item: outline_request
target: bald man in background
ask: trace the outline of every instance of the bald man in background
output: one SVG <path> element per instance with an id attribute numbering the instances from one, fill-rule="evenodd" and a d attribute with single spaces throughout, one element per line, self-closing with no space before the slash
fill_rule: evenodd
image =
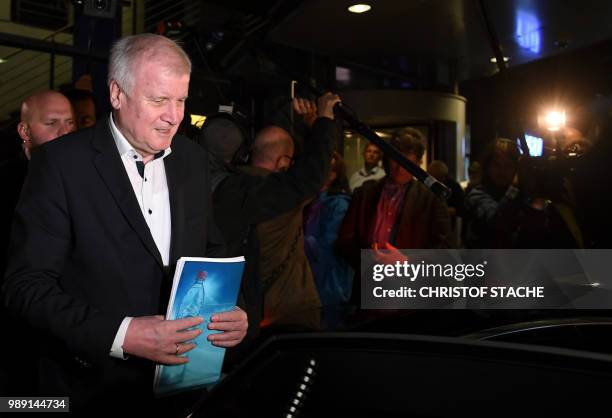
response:
<path id="1" fill-rule="evenodd" d="M 51 90 L 45 90 L 31 95 L 22 102 L 21 109 L 20 122 L 17 127 L 18 133 L 22 140 L 24 153 L 2 163 L 0 169 L 3 185 L 2 189 L 3 197 L 0 209 L 0 277 L 3 277 L 6 267 L 10 228 L 13 215 L 27 171 L 28 162 L 34 149 L 43 144 L 75 130 L 76 126 L 74 120 L 72 106 L 66 97 L 59 93 Z M 13 361 L 4 363 L 0 368 L 0 395 L 16 395 L 34 392 L 32 384 L 36 376 L 36 360 L 25 342 L 29 341 L 21 323 L 14 318 L 9 317 L 3 306 L 0 310 L 0 326 L 7 335 L 11 335 L 24 343 L 22 348 L 17 352 L 11 349 L 7 353 L 8 347 L 3 347 L 0 351 L 2 358 L 12 357 Z"/>
<path id="2" fill-rule="evenodd" d="M 259 273 L 264 295 L 264 324 L 298 325 L 312 329 L 318 329 L 320 321 L 319 309 L 321 305 L 310 266 L 304 251 L 303 216 L 303 208 L 312 199 L 308 198 L 301 204 L 273 219 L 257 224 L 256 229 L 260 246 Z M 266 176 L 276 173 L 287 171 L 293 163 L 294 153 L 294 141 L 288 132 L 278 126 L 270 126 L 263 129 L 257 134 L 251 149 L 251 166 L 248 172 L 253 175 Z"/>
<path id="3" fill-rule="evenodd" d="M 252 165 L 261 169 L 271 172 L 282 172 L 288 170 L 292 163 L 294 152 L 294 145 L 293 140 L 288 132 L 282 128 L 275 126 L 269 126 L 261 130 L 257 135 L 253 144 L 251 153 Z"/>
<path id="4" fill-rule="evenodd" d="M 46 90 L 34 94 L 25 99 L 21 106 L 21 120 L 17 128 L 18 133 L 23 141 L 24 152 L 29 161 L 31 157 L 31 153 L 34 149 L 43 144 L 66 134 L 76 130 L 75 120 L 73 110 L 70 102 L 65 96 L 58 92 L 50 90 Z"/>
<path id="5" fill-rule="evenodd" d="M 333 107 L 339 100 L 339 96 L 328 93 L 318 99 L 318 105 L 307 104 L 305 99 L 297 98 L 293 100 L 293 111 L 312 122 L 301 154 L 293 161 L 293 141 L 286 131 L 278 127 L 268 127 L 260 131 L 250 157 L 246 158 L 237 125 L 228 123 L 217 129 L 219 123 L 214 124 L 215 129 L 204 128 L 200 142 L 220 161 L 225 163 L 226 175 L 218 169 L 213 198 L 215 219 L 224 237 L 228 257 L 244 255 L 247 260 L 241 289 L 249 319 L 248 341 L 259 334 L 263 311 L 264 298 L 259 266 L 260 260 L 260 243 L 256 226 L 302 206 L 303 201 L 317 193 L 327 177 L 333 149 L 338 140 L 339 131 L 334 120 Z M 268 146 L 273 149 L 274 145 L 267 142 L 278 135 L 287 139 L 278 150 L 276 159 L 264 151 Z M 242 345 L 241 352 L 228 352 L 228 361 L 239 360 L 241 356 L 249 353 L 248 343 Z M 236 161 L 254 161 L 258 167 L 236 164 Z M 255 170 L 264 175 L 248 174 Z M 235 196 L 242 196 L 238 201 Z"/>
<path id="6" fill-rule="evenodd" d="M 17 127 L 17 131 L 22 141 L 24 154 L 3 162 L 0 168 L 1 176 L 5 183 L 1 189 L 4 197 L 0 215 L 2 220 L 0 234 L 0 278 L 4 275 L 7 248 L 12 216 L 17 203 L 23 182 L 27 171 L 28 161 L 31 157 L 32 152 L 41 145 L 76 130 L 76 126 L 72 107 L 68 99 L 60 93 L 50 90 L 45 90 L 33 94 L 26 98 L 21 105 L 20 121 Z"/>
<path id="7" fill-rule="evenodd" d="M 0 224 L 0 273 L 3 277 L 6 264 L 6 255 L 9 238 L 10 227 L 12 218 L 26 174 L 29 160 L 33 151 L 41 145 L 76 130 L 72 106 L 65 96 L 55 91 L 45 90 L 30 95 L 22 102 L 21 107 L 20 121 L 17 127 L 17 131 L 22 141 L 24 154 L 3 162 L 0 167 L 1 177 L 4 181 L 2 189 L 3 197 L 0 212 L 1 219 Z"/>

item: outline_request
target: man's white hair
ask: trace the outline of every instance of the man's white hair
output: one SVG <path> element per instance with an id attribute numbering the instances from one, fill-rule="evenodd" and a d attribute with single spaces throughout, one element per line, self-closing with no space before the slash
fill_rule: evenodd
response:
<path id="1" fill-rule="evenodd" d="M 176 68 L 177 72 L 183 70 L 189 74 L 191 71 L 191 61 L 189 57 L 179 44 L 168 38 L 158 35 L 146 33 L 124 37 L 118 40 L 113 46 L 110 52 L 108 76 L 108 84 L 110 85 L 113 80 L 127 93 L 131 93 L 134 85 L 134 65 L 143 54 L 148 53 L 151 57 L 155 57 L 158 53 L 171 51 L 175 53 L 177 58 L 183 62 L 180 68 Z"/>

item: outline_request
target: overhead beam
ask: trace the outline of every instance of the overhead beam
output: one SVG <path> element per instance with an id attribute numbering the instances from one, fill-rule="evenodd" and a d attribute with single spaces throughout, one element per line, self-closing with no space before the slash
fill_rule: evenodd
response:
<path id="1" fill-rule="evenodd" d="M 14 48 L 18 48 L 26 50 L 32 50 L 51 54 L 62 55 L 77 58 L 83 58 L 104 61 L 109 60 L 107 55 L 88 52 L 77 48 L 71 45 L 61 44 L 12 34 L 0 33 L 0 45 Z"/>

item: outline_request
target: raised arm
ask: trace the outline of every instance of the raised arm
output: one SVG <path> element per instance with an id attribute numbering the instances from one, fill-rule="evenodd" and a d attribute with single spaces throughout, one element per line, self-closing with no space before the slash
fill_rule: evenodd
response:
<path id="1" fill-rule="evenodd" d="M 306 142 L 303 155 L 296 159 L 295 164 L 286 172 L 272 174 L 266 177 L 255 176 L 240 172 L 233 172 L 220 181 L 214 192 L 215 215 L 221 221 L 220 225 L 239 215 L 242 222 L 253 224 L 271 219 L 293 208 L 318 192 L 328 175 L 332 152 L 337 143 L 338 129 L 334 121 L 333 106 L 340 101 L 337 95 L 328 93 L 318 99 L 317 112 L 318 116 L 312 127 L 310 138 Z"/>

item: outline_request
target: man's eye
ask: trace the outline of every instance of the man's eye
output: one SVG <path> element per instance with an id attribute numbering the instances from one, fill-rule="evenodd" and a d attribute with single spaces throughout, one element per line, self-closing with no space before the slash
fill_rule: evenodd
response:
<path id="1" fill-rule="evenodd" d="M 52 126 L 56 124 L 56 122 L 54 121 L 48 121 L 50 122 L 46 122 L 45 125 L 48 126 Z"/>

